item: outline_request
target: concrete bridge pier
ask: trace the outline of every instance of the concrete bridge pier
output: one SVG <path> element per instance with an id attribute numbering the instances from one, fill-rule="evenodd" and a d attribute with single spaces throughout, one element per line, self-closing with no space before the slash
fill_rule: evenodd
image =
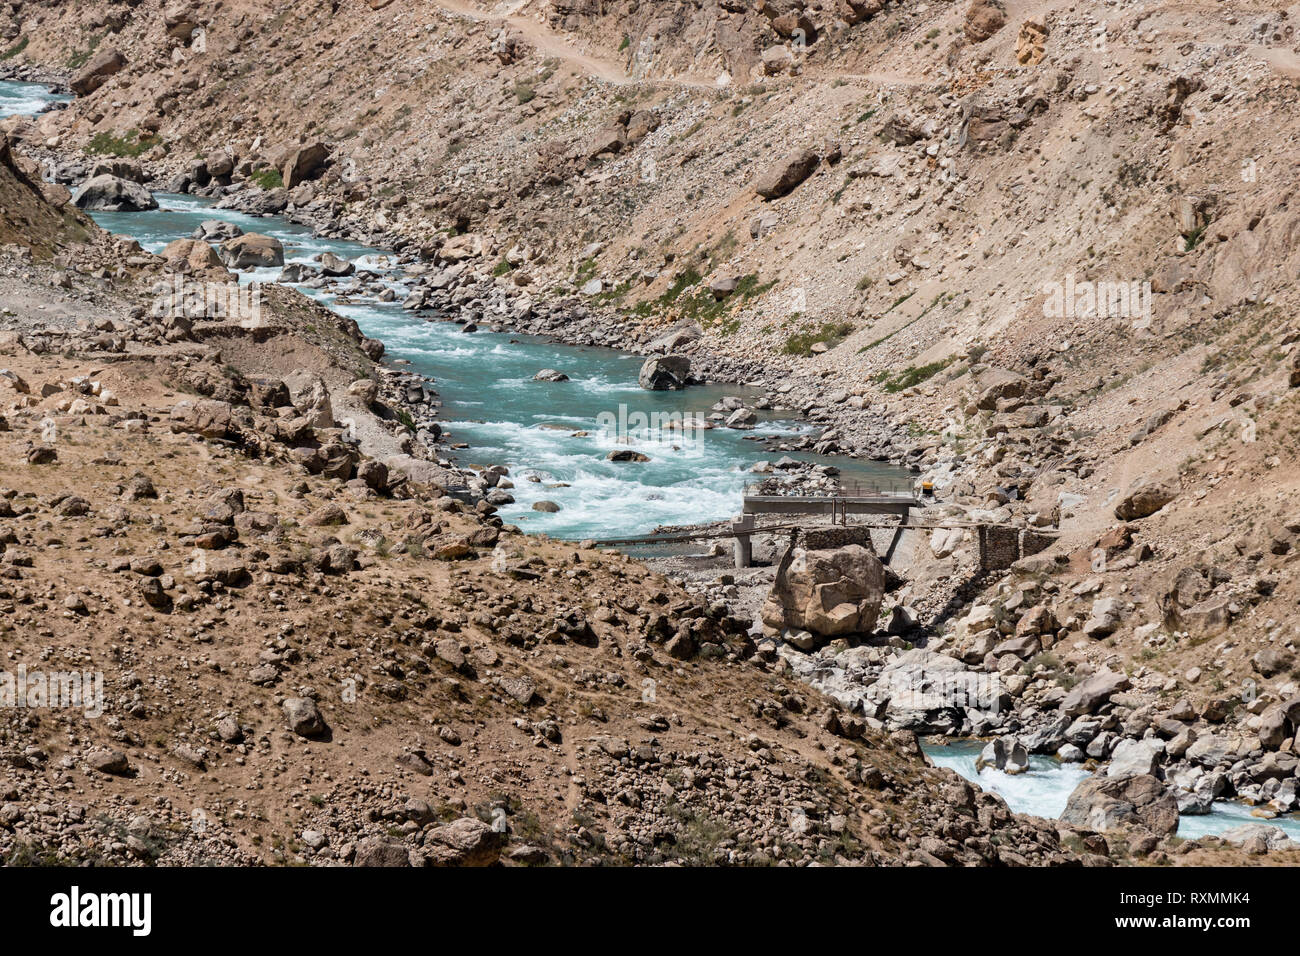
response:
<path id="1" fill-rule="evenodd" d="M 756 526 L 756 517 L 751 514 L 741 514 L 732 521 L 731 528 L 735 542 L 735 568 L 744 569 L 750 567 L 752 563 L 752 533 Z"/>

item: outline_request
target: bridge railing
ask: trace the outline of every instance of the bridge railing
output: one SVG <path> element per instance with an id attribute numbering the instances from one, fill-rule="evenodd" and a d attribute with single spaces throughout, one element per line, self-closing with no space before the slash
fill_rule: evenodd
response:
<path id="1" fill-rule="evenodd" d="M 761 483 L 747 485 L 744 489 L 745 496 L 792 497 L 858 498 L 887 497 L 910 498 L 916 496 L 910 479 L 899 479 L 894 481 L 868 483 L 857 481 L 842 484 L 833 492 L 814 492 L 794 486 L 782 486 L 764 490 Z"/>

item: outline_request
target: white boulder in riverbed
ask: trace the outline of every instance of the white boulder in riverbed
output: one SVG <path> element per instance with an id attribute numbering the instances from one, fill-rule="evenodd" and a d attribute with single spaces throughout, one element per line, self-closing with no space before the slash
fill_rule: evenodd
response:
<path id="1" fill-rule="evenodd" d="M 355 264 L 330 252 L 325 252 L 318 257 L 321 267 L 322 274 L 331 277 L 345 277 L 353 275 L 356 271 Z"/>
<path id="2" fill-rule="evenodd" d="M 104 174 L 93 177 L 82 184 L 72 196 L 72 201 L 78 208 L 95 211 L 128 212 L 153 210 L 158 208 L 158 204 L 148 189 L 142 185 L 110 174 Z"/>
<path id="3" fill-rule="evenodd" d="M 1015 737 L 1000 737 L 987 744 L 975 762 L 977 770 L 989 768 L 1001 771 L 1012 775 L 1026 772 L 1029 768 L 1029 756 L 1027 748 Z"/>
<path id="4" fill-rule="evenodd" d="M 284 265 L 284 250 L 281 242 L 272 237 L 256 233 L 247 233 L 222 243 L 219 252 L 222 259 L 228 268 L 235 269 L 275 267 Z"/>

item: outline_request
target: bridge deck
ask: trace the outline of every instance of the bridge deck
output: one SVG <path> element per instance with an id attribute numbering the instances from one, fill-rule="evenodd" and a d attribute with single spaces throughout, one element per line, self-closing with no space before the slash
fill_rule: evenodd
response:
<path id="1" fill-rule="evenodd" d="M 911 509 L 925 507 L 924 502 L 911 495 L 874 494 L 870 495 L 819 496 L 744 495 L 743 512 L 747 514 L 905 514 Z"/>

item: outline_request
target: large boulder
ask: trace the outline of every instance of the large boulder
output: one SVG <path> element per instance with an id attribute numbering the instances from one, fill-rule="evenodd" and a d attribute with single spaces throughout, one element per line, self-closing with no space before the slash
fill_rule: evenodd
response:
<path id="1" fill-rule="evenodd" d="M 354 263 L 327 251 L 319 257 L 322 274 L 329 277 L 347 277 L 352 275 L 357 271 Z"/>
<path id="2" fill-rule="evenodd" d="M 1066 717 L 1074 717 L 1093 713 L 1109 700 L 1111 695 L 1130 686 L 1129 678 L 1125 674 L 1106 670 L 1102 670 L 1075 685 L 1060 703 L 1060 710 Z"/>
<path id="3" fill-rule="evenodd" d="M 312 178 L 323 168 L 329 158 L 329 148 L 323 143 L 315 142 L 301 146 L 290 151 L 283 162 L 281 172 L 284 188 L 291 189 Z"/>
<path id="4" fill-rule="evenodd" d="M 653 353 L 673 353 L 690 346 L 702 337 L 703 333 L 699 325 L 689 320 L 683 320 L 661 333 L 647 345 L 647 350 Z"/>
<path id="5" fill-rule="evenodd" d="M 70 82 L 71 91 L 80 96 L 88 95 L 99 89 L 109 78 L 122 70 L 128 62 L 120 51 L 110 48 L 100 52 L 90 59 L 86 65 Z"/>
<path id="6" fill-rule="evenodd" d="M 409 850 L 399 842 L 381 837 L 366 837 L 357 843 L 353 865 L 359 867 L 374 868 L 410 867 L 410 857 Z"/>
<path id="7" fill-rule="evenodd" d="M 424 844 L 428 864 L 434 866 L 451 866 L 480 867 L 489 866 L 496 862 L 506 841 L 505 834 L 473 817 L 464 817 L 428 831 Z"/>
<path id="8" fill-rule="evenodd" d="M 762 68 L 765 75 L 772 76 L 794 71 L 795 63 L 795 58 L 789 47 L 784 44 L 777 44 L 764 49 L 761 55 Z"/>
<path id="9" fill-rule="evenodd" d="M 875 627 L 885 591 L 885 577 L 883 565 L 875 555 L 861 545 L 849 545 L 839 549 L 796 552 L 788 566 L 780 570 L 762 610 L 763 624 L 777 632 L 789 630 L 806 631 L 819 638 L 828 638 L 840 635 L 870 633 Z"/>
<path id="10" fill-rule="evenodd" d="M 1111 761 L 1107 769 L 1107 776 L 1112 777 L 1122 777 L 1138 775 L 1154 775 L 1164 747 L 1150 740 L 1122 739 L 1111 752 Z"/>
<path id="11" fill-rule="evenodd" d="M 124 158 L 103 158 L 95 162 L 91 169 L 90 176 L 110 175 L 133 182 L 143 184 L 145 180 L 145 174 L 141 165 L 137 160 Z"/>
<path id="12" fill-rule="evenodd" d="M 163 249 L 161 254 L 173 271 L 187 271 L 197 273 L 216 273 L 228 275 L 216 250 L 209 244 L 200 240 L 187 238 L 174 240 Z"/>
<path id="13" fill-rule="evenodd" d="M 484 243 L 482 237 L 474 233 L 466 233 L 448 239 L 438 253 L 438 257 L 440 261 L 455 263 L 481 256 L 484 250 Z"/>
<path id="14" fill-rule="evenodd" d="M 1001 0 L 973 0 L 967 11 L 964 26 L 965 38 L 972 43 L 979 43 L 988 39 L 1001 29 L 1006 23 L 1006 10 Z"/>
<path id="15" fill-rule="evenodd" d="M 216 400 L 202 400 L 194 401 L 186 400 L 175 404 L 169 416 L 169 423 L 173 432 L 184 432 L 196 434 L 209 439 L 222 439 L 234 437 L 239 433 L 234 419 L 233 408 L 230 403 Z"/>
<path id="16" fill-rule="evenodd" d="M 110 174 L 103 174 L 89 179 L 80 186 L 72 196 L 72 201 L 78 208 L 97 211 L 126 212 L 143 211 L 157 209 L 159 205 L 148 189 L 141 184 Z"/>
<path id="17" fill-rule="evenodd" d="M 764 200 L 770 200 L 787 195 L 813 174 L 820 160 L 818 154 L 810 149 L 804 148 L 793 152 L 784 157 L 759 178 L 755 184 L 755 190 Z"/>
<path id="18" fill-rule="evenodd" d="M 996 411 L 1000 401 L 1016 399 L 1026 395 L 1030 382 L 1025 377 L 1009 370 L 998 368 L 988 368 L 978 373 L 975 380 L 980 390 L 974 404 L 975 410 Z"/>
<path id="19" fill-rule="evenodd" d="M 1060 818 L 1062 822 L 1098 831 L 1106 831 L 1129 827 L 1143 828 L 1158 836 L 1172 835 L 1178 828 L 1179 813 L 1176 799 L 1156 777 L 1147 773 L 1121 777 L 1108 777 L 1096 775 L 1082 781 L 1071 794 Z"/>
<path id="20" fill-rule="evenodd" d="M 1122 620 L 1124 605 L 1119 599 L 1112 597 L 1103 597 L 1094 601 L 1090 614 L 1083 626 L 1084 635 L 1091 638 L 1098 639 L 1108 636 L 1117 630 Z"/>
<path id="21" fill-rule="evenodd" d="M 248 233 L 223 242 L 220 248 L 220 257 L 227 267 L 234 269 L 278 267 L 284 265 L 284 248 L 280 241 L 272 237 L 256 233 Z"/>
<path id="22" fill-rule="evenodd" d="M 691 363 L 689 357 L 677 355 L 653 356 L 644 362 L 638 377 L 639 386 L 648 390 L 676 390 L 685 388 L 689 379 Z"/>
<path id="23" fill-rule="evenodd" d="M 989 767 L 1012 775 L 1028 772 L 1029 767 L 1029 753 L 1023 743 L 1014 737 L 999 737 L 987 744 L 976 761 L 977 772 Z"/>
<path id="24" fill-rule="evenodd" d="M 289 391 L 292 403 L 301 414 L 307 417 L 315 428 L 334 428 L 335 421 L 329 387 L 323 378 L 317 373 L 309 369 L 301 368 L 295 370 L 284 377 L 284 382 Z"/>
<path id="25" fill-rule="evenodd" d="M 218 149 L 208 153 L 204 159 L 204 163 L 211 178 L 224 180 L 233 173 L 235 166 L 235 158 L 228 150 Z"/>
<path id="26" fill-rule="evenodd" d="M 1177 497 L 1179 488 L 1176 482 L 1140 479 L 1128 492 L 1114 509 L 1115 516 L 1121 520 L 1137 520 L 1155 513 Z"/>
<path id="27" fill-rule="evenodd" d="M 310 738 L 323 736 L 329 730 L 315 702 L 309 698 L 287 698 L 282 702 L 282 707 L 288 727 L 294 733 L 300 736 Z"/>

